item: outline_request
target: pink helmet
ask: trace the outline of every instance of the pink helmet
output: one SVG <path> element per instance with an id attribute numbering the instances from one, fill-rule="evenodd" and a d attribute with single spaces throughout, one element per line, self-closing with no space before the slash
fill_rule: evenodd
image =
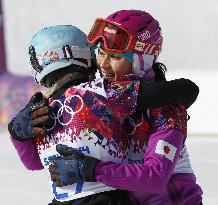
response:
<path id="1" fill-rule="evenodd" d="M 161 29 L 159 25 L 159 22 L 155 19 L 148 13 L 144 11 L 138 10 L 122 10 L 114 13 L 109 16 L 105 19 L 113 23 L 117 24 L 121 27 L 127 30 L 131 33 L 141 42 L 146 42 L 150 44 L 156 45 L 160 45 L 159 49 L 161 49 L 162 41 L 163 39 L 161 33 Z"/>
<path id="2" fill-rule="evenodd" d="M 133 50 L 134 54 L 133 55 L 133 72 L 139 76 L 144 76 L 148 80 L 153 80 L 155 75 L 152 66 L 154 62 L 156 62 L 158 56 L 161 50 L 163 39 L 159 22 L 155 19 L 148 13 L 144 11 L 138 10 L 122 10 L 114 13 L 108 16 L 106 20 L 115 24 L 120 25 L 118 26 L 125 29 L 129 32 L 140 42 L 142 42 L 139 46 L 143 45 L 143 43 L 148 44 L 146 49 L 142 55 L 138 54 Z M 134 48 L 137 49 L 137 47 Z"/>

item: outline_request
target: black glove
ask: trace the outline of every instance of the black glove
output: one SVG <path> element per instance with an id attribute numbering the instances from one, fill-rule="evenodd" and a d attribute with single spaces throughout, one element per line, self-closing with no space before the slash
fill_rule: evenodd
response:
<path id="1" fill-rule="evenodd" d="M 79 181 L 96 181 L 94 175 L 95 168 L 97 164 L 100 161 L 97 159 L 92 157 L 86 156 L 76 149 L 69 147 L 68 146 L 59 144 L 60 145 L 56 145 L 56 149 L 60 156 L 53 156 L 49 158 L 50 163 L 49 166 L 49 171 L 51 176 L 51 180 L 56 183 L 56 187 L 60 187 L 73 184 Z M 90 164 L 92 164 L 88 167 L 86 167 Z"/>
<path id="2" fill-rule="evenodd" d="M 41 92 L 36 92 L 31 98 L 29 102 L 11 121 L 8 125 L 8 130 L 12 137 L 20 141 L 23 141 L 33 137 L 37 135 L 43 135 L 47 132 L 43 126 L 48 125 L 50 118 L 49 113 L 50 115 L 50 108 L 48 105 L 48 101 L 43 95 Z"/>

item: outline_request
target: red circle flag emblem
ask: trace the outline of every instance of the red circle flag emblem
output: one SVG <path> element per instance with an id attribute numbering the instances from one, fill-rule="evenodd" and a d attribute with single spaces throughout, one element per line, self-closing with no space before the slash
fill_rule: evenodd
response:
<path id="1" fill-rule="evenodd" d="M 164 146 L 163 149 L 166 154 L 167 154 L 171 151 L 170 150 L 169 146 Z"/>
<path id="2" fill-rule="evenodd" d="M 176 153 L 177 148 L 171 144 L 166 141 L 162 140 L 159 140 L 157 143 L 155 151 L 156 154 L 162 155 L 166 157 L 168 159 L 172 161 L 173 161 Z"/>

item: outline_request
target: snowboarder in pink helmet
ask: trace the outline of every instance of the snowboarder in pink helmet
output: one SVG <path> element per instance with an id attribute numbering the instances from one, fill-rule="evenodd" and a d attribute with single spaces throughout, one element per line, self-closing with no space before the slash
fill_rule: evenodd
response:
<path id="1" fill-rule="evenodd" d="M 126 59 L 132 64 L 132 73 L 144 77 L 148 80 L 153 80 L 155 74 L 152 67 L 157 60 L 159 54 L 161 50 L 163 39 L 159 22 L 155 19 L 148 13 L 144 11 L 136 10 L 122 10 L 114 13 L 110 15 L 105 19 L 101 18 L 97 18 L 88 36 L 88 39 L 91 44 L 96 44 L 99 42 L 101 42 L 106 50 L 112 52 L 121 52 Z"/>
<path id="2" fill-rule="evenodd" d="M 129 117 L 130 121 L 125 121 L 124 125 L 128 134 L 129 142 L 128 164 L 123 165 L 113 164 L 101 165 L 102 172 L 96 171 L 96 179 L 112 187 L 127 190 L 135 205 L 142 205 L 146 204 L 151 205 L 173 205 L 177 204 L 186 205 L 202 205 L 202 192 L 201 187 L 197 184 L 195 175 L 190 163 L 188 151 L 185 144 L 187 133 L 187 129 L 186 125 L 187 121 L 186 110 L 179 106 L 163 106 L 156 108 L 149 108 L 147 113 L 135 113 Z M 165 72 L 167 68 L 156 60 L 161 50 L 163 40 L 160 27 L 158 21 L 145 11 L 131 10 L 116 11 L 105 19 L 97 18 L 88 36 L 89 42 L 92 44 L 99 45 L 99 50 L 97 58 L 97 64 L 101 74 L 105 78 L 117 81 L 133 76 L 146 78 L 147 81 L 153 81 L 166 83 Z M 162 153 L 170 153 L 170 150 L 176 150 L 176 154 L 173 159 Z M 165 94 L 159 99 L 165 99 Z M 126 64 L 120 64 L 121 61 Z"/>

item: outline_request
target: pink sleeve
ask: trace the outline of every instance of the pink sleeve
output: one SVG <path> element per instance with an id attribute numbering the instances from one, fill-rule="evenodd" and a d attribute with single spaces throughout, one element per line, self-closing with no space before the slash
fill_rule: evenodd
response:
<path id="1" fill-rule="evenodd" d="M 15 139 L 11 137 L 12 142 L 20 158 L 20 159 L 24 165 L 28 170 L 39 170 L 43 169 L 43 166 L 39 157 L 36 145 L 34 140 L 32 139 L 27 140 L 22 142 L 18 141 Z"/>
<path id="2" fill-rule="evenodd" d="M 95 176 L 96 174 L 96 180 L 112 187 L 131 191 L 152 192 L 156 193 L 161 192 L 164 190 L 172 173 L 179 155 L 181 149 L 183 144 L 184 134 L 180 130 L 174 129 L 166 129 L 152 134 L 148 144 L 148 148 L 144 157 L 144 164 L 119 164 L 112 162 L 100 162 L 97 166 Z M 164 153 L 164 148 L 165 150 L 166 153 Z M 169 149 L 171 149 L 171 154 Z"/>

